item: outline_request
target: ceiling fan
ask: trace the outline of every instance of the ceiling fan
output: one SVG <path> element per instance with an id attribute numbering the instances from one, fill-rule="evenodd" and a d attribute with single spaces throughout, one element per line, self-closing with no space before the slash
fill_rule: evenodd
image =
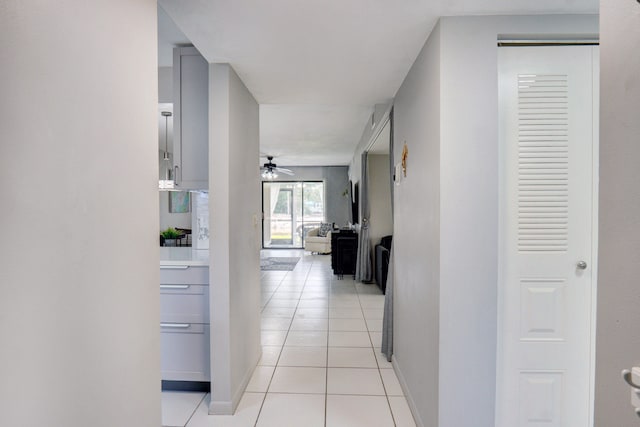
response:
<path id="1" fill-rule="evenodd" d="M 295 174 L 291 170 L 279 167 L 273 162 L 274 156 L 267 156 L 268 162 L 264 164 L 261 168 L 262 173 L 261 175 L 263 179 L 267 179 L 271 180 L 278 177 L 278 172 L 287 175 L 293 176 Z"/>

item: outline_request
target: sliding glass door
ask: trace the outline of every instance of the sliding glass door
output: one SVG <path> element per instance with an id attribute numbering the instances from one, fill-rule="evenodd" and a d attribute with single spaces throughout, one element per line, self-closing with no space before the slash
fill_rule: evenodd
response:
<path id="1" fill-rule="evenodd" d="M 324 183 L 312 181 L 298 182 L 277 182 L 269 181 L 263 183 L 263 248 L 303 248 L 306 234 L 310 229 L 317 227 L 325 220 L 325 206 Z"/>
<path id="2" fill-rule="evenodd" d="M 302 224 L 298 227 L 303 231 L 299 232 L 302 239 L 302 246 L 304 246 L 304 239 L 307 233 L 310 229 L 319 227 L 322 222 L 325 222 L 325 205 L 324 182 L 302 182 L 303 210 Z"/>

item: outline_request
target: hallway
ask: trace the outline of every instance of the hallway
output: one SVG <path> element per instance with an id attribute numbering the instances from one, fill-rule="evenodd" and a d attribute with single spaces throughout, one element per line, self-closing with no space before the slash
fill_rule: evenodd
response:
<path id="1" fill-rule="evenodd" d="M 374 427 L 411 427 L 415 425 L 397 378 L 390 364 L 380 352 L 384 297 L 377 286 L 355 283 L 350 276 L 340 281 L 333 275 L 330 266 L 330 256 L 305 254 L 302 250 L 263 250 L 262 257 L 301 257 L 293 271 L 263 271 L 261 276 L 262 296 L 262 335 L 263 355 L 234 416 L 208 416 L 207 411 L 209 396 L 202 393 L 163 392 L 163 426 L 212 427 L 301 427 Z"/>

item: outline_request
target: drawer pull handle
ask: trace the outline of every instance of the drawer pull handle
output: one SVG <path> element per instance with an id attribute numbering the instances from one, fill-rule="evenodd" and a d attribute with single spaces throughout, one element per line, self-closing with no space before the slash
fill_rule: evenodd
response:
<path id="1" fill-rule="evenodd" d="M 190 327 L 192 325 L 188 323 L 162 323 L 160 324 L 161 328 L 171 328 L 186 329 Z"/>
<path id="2" fill-rule="evenodd" d="M 185 270 L 189 268 L 189 266 L 187 265 L 162 265 L 161 264 L 160 269 L 170 270 L 168 269 L 177 270 Z"/>
<path id="3" fill-rule="evenodd" d="M 190 287 L 190 285 L 160 285 L 160 289 L 179 289 L 183 290 L 191 288 Z"/>

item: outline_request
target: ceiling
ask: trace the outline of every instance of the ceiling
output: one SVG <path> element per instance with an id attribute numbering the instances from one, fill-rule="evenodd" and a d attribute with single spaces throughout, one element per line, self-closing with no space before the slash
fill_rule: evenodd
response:
<path id="1" fill-rule="evenodd" d="M 171 46 L 192 42 L 209 62 L 229 62 L 261 105 L 260 127 L 261 151 L 266 154 L 275 154 L 282 165 L 343 165 L 348 164 L 375 104 L 389 102 L 394 96 L 439 16 L 505 14 L 575 13 L 598 13 L 598 0 L 364 0 L 326 0 L 318 1 L 282 0 L 159 0 L 159 44 L 159 62 L 161 66 L 171 65 Z"/>

